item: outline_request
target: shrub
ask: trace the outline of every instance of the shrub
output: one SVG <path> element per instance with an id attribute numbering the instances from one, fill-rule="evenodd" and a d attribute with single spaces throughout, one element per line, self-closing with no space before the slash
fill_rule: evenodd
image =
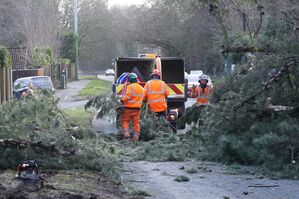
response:
<path id="1" fill-rule="evenodd" d="M 31 49 L 29 55 L 30 66 L 27 68 L 35 68 L 48 67 L 53 61 L 53 50 L 49 48 L 45 49 L 46 48 L 40 48 L 36 47 L 36 48 Z"/>

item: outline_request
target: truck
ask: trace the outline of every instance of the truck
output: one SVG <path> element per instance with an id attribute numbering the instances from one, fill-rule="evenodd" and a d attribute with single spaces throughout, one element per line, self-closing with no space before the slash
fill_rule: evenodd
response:
<path id="1" fill-rule="evenodd" d="M 174 57 L 161 57 L 162 75 L 162 79 L 167 85 L 170 93 L 167 100 L 168 109 L 166 115 L 167 120 L 169 121 L 172 127 L 176 128 L 178 119 L 182 116 L 185 111 L 185 103 L 187 100 L 187 84 L 185 81 L 185 65 L 184 58 Z M 121 97 L 124 92 L 125 87 L 124 84 L 118 81 L 123 74 L 137 71 L 137 75 L 141 77 L 139 84 L 143 87 L 147 81 L 150 80 L 150 76 L 153 69 L 153 63 L 155 63 L 155 57 L 129 57 L 127 58 L 115 58 L 115 75 L 113 87 L 113 92 L 117 95 L 115 96 Z M 185 128 L 182 125 L 181 128 Z"/>

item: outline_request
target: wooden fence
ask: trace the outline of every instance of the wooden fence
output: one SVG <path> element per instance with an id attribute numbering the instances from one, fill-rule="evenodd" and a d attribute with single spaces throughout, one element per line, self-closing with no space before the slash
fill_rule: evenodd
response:
<path id="1" fill-rule="evenodd" d="M 12 96 L 12 70 L 8 68 L 5 67 L 3 68 L 0 67 L 0 103 L 2 103 L 6 101 L 10 101 L 10 100 Z"/>
<path id="2" fill-rule="evenodd" d="M 5 68 L 0 68 L 0 104 L 11 99 L 13 94 L 12 91 L 13 81 L 14 81 L 19 78 L 23 77 L 32 76 L 48 76 L 53 77 L 53 75 L 55 75 L 57 80 L 60 80 L 61 72 L 63 69 L 67 70 L 67 75 L 68 80 L 74 80 L 75 78 L 75 68 L 74 64 L 58 64 L 53 67 L 49 67 L 37 69 L 24 69 L 14 70 L 4 67 Z M 53 68 L 57 68 L 54 71 Z"/>
<path id="3" fill-rule="evenodd" d="M 58 63 L 51 66 L 37 69 L 23 69 L 13 70 L 13 81 L 14 81 L 19 78 L 33 76 L 48 76 L 55 80 L 55 79 L 60 80 L 60 78 L 62 74 L 62 70 L 66 70 L 67 72 L 67 76 L 68 80 L 74 80 L 75 78 L 75 65 L 73 64 L 62 64 Z"/>
<path id="4" fill-rule="evenodd" d="M 33 76 L 50 76 L 51 78 L 51 67 L 45 67 L 47 68 L 31 69 L 27 69 L 13 70 L 13 81 L 14 81 L 19 78 Z"/>

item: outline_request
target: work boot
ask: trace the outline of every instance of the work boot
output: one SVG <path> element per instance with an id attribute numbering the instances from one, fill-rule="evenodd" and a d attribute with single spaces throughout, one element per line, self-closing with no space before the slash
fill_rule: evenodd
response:
<path id="1" fill-rule="evenodd" d="M 134 132 L 133 136 L 133 140 L 136 142 L 140 141 L 139 140 L 140 133 L 138 132 Z"/>
<path id="2" fill-rule="evenodd" d="M 130 133 L 127 131 L 125 131 L 124 134 L 124 140 L 130 140 Z"/>

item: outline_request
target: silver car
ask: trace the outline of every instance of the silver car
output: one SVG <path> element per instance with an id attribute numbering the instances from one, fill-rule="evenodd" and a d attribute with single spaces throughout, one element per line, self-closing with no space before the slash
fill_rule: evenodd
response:
<path id="1" fill-rule="evenodd" d="M 29 77 L 20 78 L 16 80 L 15 81 L 13 85 L 13 93 L 14 97 L 18 99 L 21 97 L 22 93 L 30 89 L 44 89 L 51 91 L 55 91 L 51 78 L 47 76 L 31 76 Z M 32 87 L 33 88 L 30 88 L 30 83 Z"/>

